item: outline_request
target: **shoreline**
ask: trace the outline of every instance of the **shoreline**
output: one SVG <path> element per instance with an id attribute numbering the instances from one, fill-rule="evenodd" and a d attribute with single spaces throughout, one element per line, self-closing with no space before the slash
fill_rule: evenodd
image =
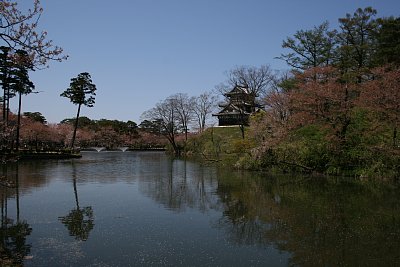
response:
<path id="1" fill-rule="evenodd" d="M 22 160 L 34 160 L 55 159 L 63 159 L 80 158 L 83 156 L 79 153 L 73 152 L 49 151 L 43 152 L 38 152 L 18 151 L 20 152 L 2 153 L 0 155 L 1 163 L 6 164 L 12 162 L 16 162 Z"/>

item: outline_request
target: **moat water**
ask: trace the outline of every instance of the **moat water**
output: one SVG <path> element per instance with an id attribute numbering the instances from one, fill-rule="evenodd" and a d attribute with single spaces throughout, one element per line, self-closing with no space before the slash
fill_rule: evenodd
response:
<path id="1" fill-rule="evenodd" d="M 398 185 L 355 181 L 351 179 L 270 175 L 263 173 L 242 172 L 178 159 L 171 159 L 162 152 L 103 152 L 83 152 L 82 159 L 45 161 L 29 161 L 3 165 L 0 174 L 8 180 L 0 186 L 1 200 L 0 263 L 11 262 L 28 266 L 400 266 L 400 190 Z"/>

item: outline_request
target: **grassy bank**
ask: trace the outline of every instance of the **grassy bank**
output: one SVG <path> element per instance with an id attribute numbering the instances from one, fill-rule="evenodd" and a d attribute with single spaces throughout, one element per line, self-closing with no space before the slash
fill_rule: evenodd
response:
<path id="1" fill-rule="evenodd" d="M 209 162 L 218 162 L 224 165 L 233 166 L 237 163 L 238 159 L 250 153 L 251 148 L 255 146 L 254 142 L 247 138 L 243 139 L 240 128 L 236 125 L 231 127 L 212 127 L 200 134 L 190 138 L 187 143 L 186 148 L 187 154 L 198 156 L 203 160 Z"/>
<path id="2" fill-rule="evenodd" d="M 273 146 L 269 146 L 256 138 L 253 132 L 254 128 L 246 128 L 245 139 L 242 138 L 239 127 L 217 127 L 209 128 L 204 132 L 189 139 L 186 146 L 186 154 L 199 157 L 206 162 L 213 162 L 233 168 L 252 170 L 265 170 L 278 172 L 307 173 L 352 176 L 362 178 L 374 178 L 395 180 L 399 178 L 400 155 L 392 152 L 397 150 L 385 150 L 369 139 L 380 139 L 380 136 L 361 136 L 354 129 L 350 129 L 349 139 L 339 147 L 333 147 L 334 143 L 326 139 L 327 133 L 321 128 L 313 125 L 300 128 L 289 135 L 285 141 Z"/>

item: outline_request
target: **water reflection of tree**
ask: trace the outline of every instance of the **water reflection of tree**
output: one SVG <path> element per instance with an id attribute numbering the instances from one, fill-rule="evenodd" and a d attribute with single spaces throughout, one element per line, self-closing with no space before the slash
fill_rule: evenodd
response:
<path id="1" fill-rule="evenodd" d="M 1 176 L 8 181 L 0 185 L 1 195 L 1 209 L 0 246 L 0 266 L 16 266 L 21 265 L 25 257 L 30 254 L 31 245 L 26 243 L 26 237 L 32 233 L 32 229 L 26 221 L 20 221 L 19 200 L 19 181 L 18 166 L 16 163 L 14 175 L 9 175 L 6 164 L 2 166 L 2 172 Z M 8 212 L 8 200 L 10 193 L 9 191 L 14 191 L 15 188 L 15 196 L 17 209 L 16 220 L 9 217 Z M 11 176 L 15 176 L 15 179 L 11 179 Z"/>
<path id="2" fill-rule="evenodd" d="M 321 265 L 378 266 L 392 266 L 400 264 L 400 207 L 399 190 L 393 190 L 381 185 L 372 188 L 365 184 L 341 181 L 332 181 L 327 180 L 317 183 L 313 181 L 307 182 L 301 185 L 291 184 L 286 185 L 285 206 L 280 208 L 284 223 L 275 224 L 276 229 L 267 236 L 274 240 L 286 240 L 282 242 L 278 242 L 280 247 L 285 250 L 294 251 L 293 263 L 297 264 L 301 263 Z"/>
<path id="3" fill-rule="evenodd" d="M 219 177 L 218 194 L 225 207 L 225 212 L 218 226 L 226 230 L 231 239 L 241 244 L 272 244 L 281 250 L 292 253 L 290 265 L 313 266 L 339 266 L 343 265 L 354 266 L 400 266 L 400 190 L 383 186 L 371 186 L 354 182 L 346 182 L 342 180 L 318 179 L 299 179 L 287 178 L 271 179 L 267 177 L 236 177 L 231 173 L 220 173 Z"/>
<path id="4" fill-rule="evenodd" d="M 141 185 L 141 190 L 156 201 L 166 206 L 166 208 L 179 212 L 184 210 L 187 208 L 196 208 L 203 212 L 204 212 L 211 208 L 215 208 L 217 204 L 217 198 L 212 194 L 212 190 L 216 184 L 215 173 L 210 169 L 198 166 L 199 165 L 183 160 L 177 159 L 171 160 L 165 165 L 159 166 L 159 170 L 152 170 L 157 175 L 147 176 L 146 177 Z"/>
<path id="5" fill-rule="evenodd" d="M 91 206 L 83 207 L 79 207 L 79 202 L 77 190 L 76 175 L 76 168 L 73 162 L 72 168 L 73 172 L 72 177 L 73 175 L 73 185 L 75 198 L 76 208 L 72 209 L 66 216 L 59 217 L 60 222 L 66 226 L 68 230 L 70 235 L 75 237 L 77 240 L 86 241 L 89 237 L 89 232 L 93 229 L 94 225 L 94 220 L 93 211 Z"/>
<path id="6" fill-rule="evenodd" d="M 238 177 L 235 173 L 220 172 L 217 193 L 219 195 L 224 207 L 223 215 L 218 222 L 217 227 L 225 230 L 231 240 L 239 244 L 254 245 L 266 245 L 271 242 L 265 238 L 265 233 L 270 229 L 270 225 L 261 219 L 260 215 L 269 212 L 268 206 L 262 206 L 264 205 L 263 201 L 265 197 L 265 193 L 260 186 L 256 179 L 252 180 L 245 176 Z"/>
<path id="7" fill-rule="evenodd" d="M 383 185 L 375 185 L 341 179 L 279 176 L 268 176 L 264 174 L 234 172 L 230 170 L 219 170 L 217 174 L 214 169 L 203 169 L 198 164 L 176 160 L 169 165 L 147 173 L 141 184 L 141 189 L 158 202 L 175 211 L 181 211 L 188 207 L 204 211 L 208 209 L 221 210 L 222 214 L 215 226 L 225 231 L 231 241 L 243 245 L 273 246 L 292 255 L 290 265 L 313 266 L 339 266 L 343 265 L 354 266 L 400 266 L 400 188 Z M 149 175 L 149 173 L 161 173 L 158 175 Z"/>

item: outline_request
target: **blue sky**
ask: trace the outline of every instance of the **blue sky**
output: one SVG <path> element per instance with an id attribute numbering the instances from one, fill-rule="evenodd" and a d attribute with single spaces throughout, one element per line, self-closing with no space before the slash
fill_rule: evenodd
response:
<path id="1" fill-rule="evenodd" d="M 205 91 L 209 91 L 226 79 L 225 73 L 236 66 L 245 65 L 251 66 L 270 65 L 272 69 L 283 70 L 288 68 L 283 62 L 275 58 L 285 51 L 281 48 L 282 40 L 300 30 L 307 30 L 327 20 L 332 28 L 336 27 L 338 18 L 344 17 L 346 13 L 352 13 L 359 7 L 371 6 L 378 10 L 378 17 L 400 16 L 400 0 L 394 0 L 301 0 L 122 0 L 106 1 L 102 0 L 41 0 L 44 11 L 39 23 L 40 27 L 48 32 L 48 37 L 57 45 L 63 47 L 69 59 L 61 63 L 53 62 L 48 69 L 32 72 L 30 76 L 40 94 L 27 95 L 23 100 L 23 111 L 40 111 L 49 122 L 58 122 L 65 118 L 75 117 L 76 107 L 65 98 L 58 97 L 68 86 L 71 78 L 82 72 L 89 72 L 97 88 L 96 105 L 91 108 L 83 107 L 81 115 L 94 119 L 102 119 L 132 120 L 140 124 L 140 114 L 154 106 L 158 102 L 175 93 L 186 93 L 190 96 L 198 95 Z M 20 5 L 26 6 L 31 0 L 20 0 Z"/>

